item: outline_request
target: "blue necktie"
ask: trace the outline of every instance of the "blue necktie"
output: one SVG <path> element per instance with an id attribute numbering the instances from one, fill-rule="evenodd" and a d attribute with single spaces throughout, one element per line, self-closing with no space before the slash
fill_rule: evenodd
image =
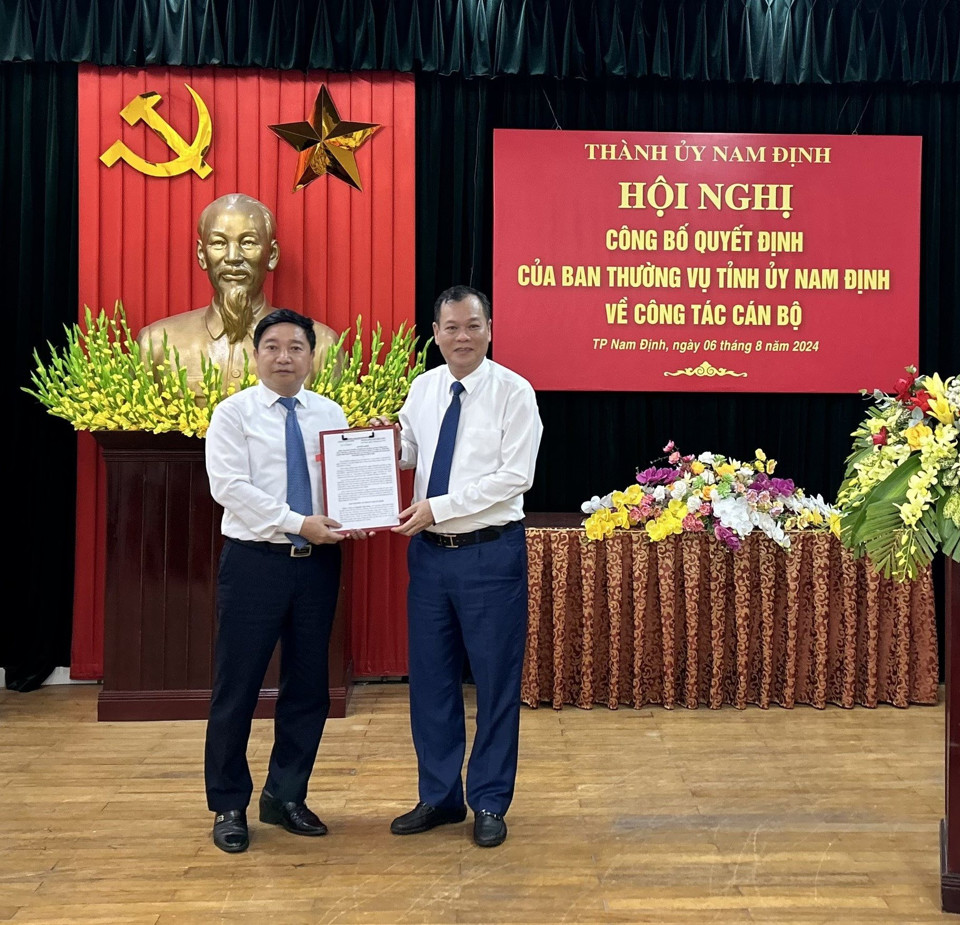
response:
<path id="1" fill-rule="evenodd" d="M 460 395 L 466 389 L 458 380 L 451 384 L 452 397 L 441 424 L 426 493 L 427 498 L 436 497 L 447 493 L 454 449 L 460 417 L 461 403 Z"/>
<path id="2" fill-rule="evenodd" d="M 296 397 L 282 397 L 278 400 L 287 410 L 285 421 L 285 441 L 287 480 L 287 502 L 293 512 L 309 516 L 313 514 L 311 487 L 306 455 L 302 434 L 296 415 L 297 401 Z M 299 548 L 309 544 L 304 537 L 294 534 L 286 534 L 291 543 Z"/>

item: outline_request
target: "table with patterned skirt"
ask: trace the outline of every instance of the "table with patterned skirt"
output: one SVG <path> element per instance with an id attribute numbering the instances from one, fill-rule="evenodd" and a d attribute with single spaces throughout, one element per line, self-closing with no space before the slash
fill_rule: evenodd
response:
<path id="1" fill-rule="evenodd" d="M 772 705 L 855 706 L 934 704 L 938 699 L 938 648 L 932 575 L 929 567 L 913 582 L 899 583 L 878 576 L 867 561 L 854 559 L 832 534 L 819 531 L 795 532 L 789 552 L 758 533 L 750 535 L 735 553 L 710 536 L 684 533 L 653 544 L 643 531 L 620 531 L 604 541 L 590 542 L 579 525 L 545 526 L 541 515 L 527 518 L 529 574 L 529 621 L 521 694 L 526 705 L 634 707 L 655 704 L 671 707 Z"/>

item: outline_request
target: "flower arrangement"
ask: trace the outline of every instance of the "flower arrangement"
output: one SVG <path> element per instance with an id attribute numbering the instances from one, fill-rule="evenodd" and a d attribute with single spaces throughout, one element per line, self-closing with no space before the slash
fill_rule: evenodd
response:
<path id="1" fill-rule="evenodd" d="M 218 364 L 204 361 L 198 395 L 187 385 L 186 372 L 180 368 L 178 352 L 163 342 L 165 361 L 152 371 L 141 360 L 140 348 L 127 323 L 122 304 L 118 301 L 111 317 L 103 309 L 96 317 L 85 307 L 84 326 L 77 324 L 66 327 L 66 346 L 59 350 L 48 344 L 51 358 L 45 364 L 34 350 L 35 369 L 31 375 L 32 387 L 22 389 L 37 398 L 49 412 L 70 422 L 76 430 L 124 430 L 183 433 L 190 436 L 204 437 L 213 408 L 224 397 L 258 382 L 256 375 L 246 367 L 238 385 L 225 386 Z M 373 331 L 368 362 L 363 360 L 362 319 L 358 316 L 351 348 L 345 357 L 344 347 L 348 331 L 344 331 L 309 387 L 339 403 L 344 410 L 350 426 L 363 426 L 373 417 L 395 418 L 414 378 L 425 369 L 426 347 L 416 352 L 416 336 L 403 324 L 393 335 L 385 356 L 381 360 L 384 344 L 380 325 Z"/>
<path id="2" fill-rule="evenodd" d="M 362 320 L 358 315 L 353 343 L 345 363 L 342 362 L 347 331 L 342 333 L 336 345 L 328 351 L 325 361 L 311 386 L 313 390 L 332 399 L 342 407 L 351 427 L 365 426 L 372 418 L 387 418 L 395 421 L 413 381 L 425 369 L 426 353 L 430 340 L 415 354 L 416 338 L 403 322 L 392 337 L 390 345 L 382 361 L 380 356 L 384 346 L 381 326 L 377 325 L 372 335 L 369 362 L 363 363 Z"/>
<path id="3" fill-rule="evenodd" d="M 777 462 L 757 448 L 754 460 L 745 463 L 709 451 L 696 456 L 680 454 L 671 440 L 664 448 L 663 466 L 654 465 L 637 473 L 635 484 L 601 498 L 595 496 L 582 505 L 582 512 L 589 515 L 584 524 L 588 540 L 602 540 L 619 530 L 642 528 L 653 542 L 684 532 L 711 534 L 731 549 L 739 549 L 745 536 L 757 529 L 785 549 L 790 548 L 790 531 L 808 528 L 838 529 L 839 512 L 819 496 L 807 497 L 791 480 L 773 477 Z"/>
<path id="4" fill-rule="evenodd" d="M 960 377 L 941 378 L 938 374 L 919 376 L 915 367 L 906 367 L 906 376 L 899 379 L 891 395 L 876 390 L 866 418 L 853 433 L 854 443 L 837 501 L 842 513 L 841 540 L 859 556 L 868 555 L 877 572 L 900 581 L 914 578 L 939 550 L 960 563 L 960 464 L 958 460 L 958 427 L 960 423 Z"/>

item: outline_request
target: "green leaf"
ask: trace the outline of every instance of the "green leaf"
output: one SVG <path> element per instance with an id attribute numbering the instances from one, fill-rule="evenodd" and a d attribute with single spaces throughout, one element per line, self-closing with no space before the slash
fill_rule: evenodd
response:
<path id="1" fill-rule="evenodd" d="M 878 531 L 891 529 L 890 524 L 900 520 L 899 512 L 894 505 L 904 502 L 910 479 L 920 470 L 921 461 L 918 453 L 908 458 L 881 482 L 875 485 L 867 494 L 860 505 L 843 515 L 841 519 L 841 540 L 850 548 L 861 546 L 869 539 L 873 539 Z"/>

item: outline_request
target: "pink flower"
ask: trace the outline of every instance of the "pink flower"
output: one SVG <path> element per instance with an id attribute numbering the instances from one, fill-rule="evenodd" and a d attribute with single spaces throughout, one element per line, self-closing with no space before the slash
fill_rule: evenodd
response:
<path id="1" fill-rule="evenodd" d="M 738 550 L 742 545 L 740 540 L 734 532 L 729 528 L 725 527 L 720 524 L 716 524 L 714 528 L 714 534 L 716 538 L 724 543 L 733 550 Z"/>
<path id="2" fill-rule="evenodd" d="M 752 489 L 763 493 L 760 499 L 761 503 L 767 503 L 773 495 L 784 497 L 792 496 L 796 489 L 793 480 L 789 479 L 772 478 L 765 473 L 758 473 L 750 485 Z"/>
<path id="3" fill-rule="evenodd" d="M 637 473 L 637 481 L 642 485 L 670 485 L 680 477 L 680 473 L 676 469 L 652 467 Z"/>
<path id="4" fill-rule="evenodd" d="M 702 520 L 695 513 L 689 513 L 683 518 L 682 523 L 683 529 L 692 532 L 703 532 L 705 528 Z"/>
<path id="5" fill-rule="evenodd" d="M 668 458 L 668 462 L 672 465 L 676 465 L 680 461 L 681 457 L 680 453 L 676 451 L 673 451 Z"/>
<path id="6" fill-rule="evenodd" d="M 668 453 L 674 450 L 675 446 L 675 442 L 673 440 L 669 440 L 667 444 L 663 448 L 663 452 Z"/>
<path id="7" fill-rule="evenodd" d="M 635 507 L 630 508 L 628 512 L 628 517 L 631 523 L 635 525 L 644 519 L 644 514 L 640 507 L 633 506 Z"/>

